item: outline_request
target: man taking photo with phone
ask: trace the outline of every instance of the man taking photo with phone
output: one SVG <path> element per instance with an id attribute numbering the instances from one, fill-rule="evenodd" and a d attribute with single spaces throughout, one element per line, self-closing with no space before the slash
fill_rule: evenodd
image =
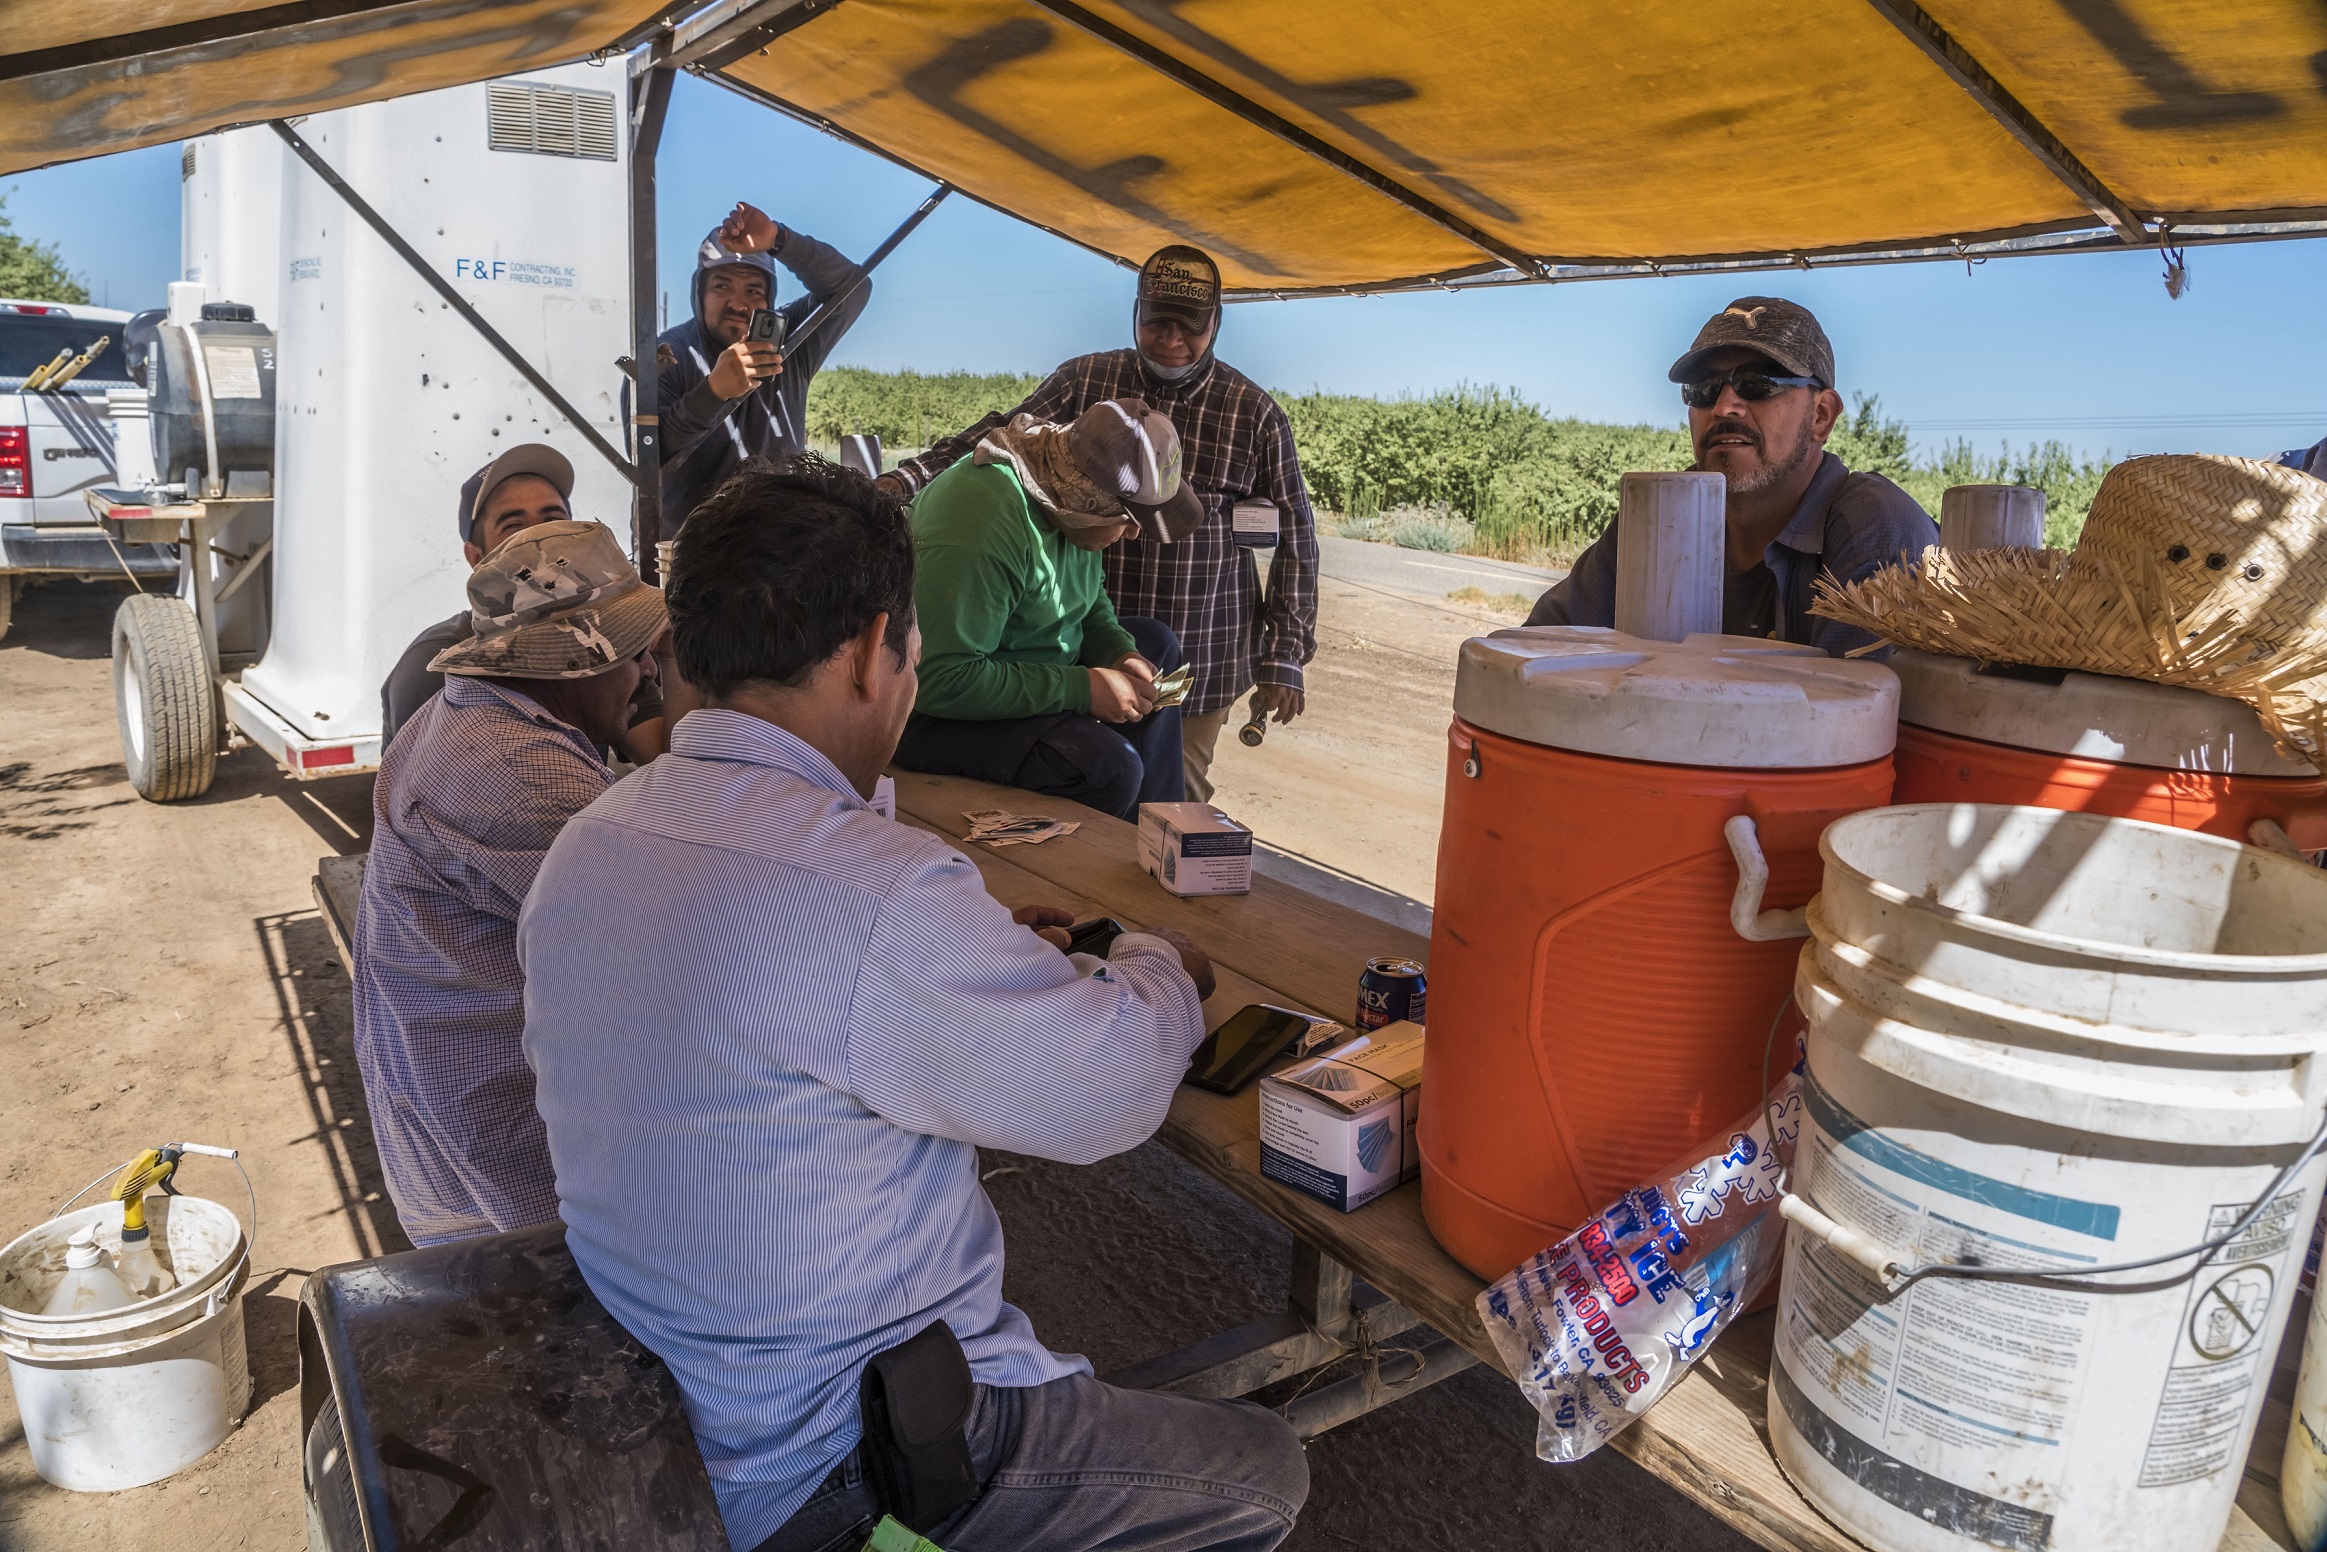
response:
<path id="1" fill-rule="evenodd" d="M 675 538 L 690 513 L 751 457 L 775 459 L 807 450 L 806 402 L 810 381 L 869 302 L 872 282 L 863 268 L 829 245 L 784 226 L 750 204 L 741 202 L 699 247 L 691 319 L 665 332 L 658 341 L 660 425 L 662 436 L 662 537 Z M 805 286 L 807 294 L 777 306 L 779 262 Z M 835 303 L 832 314 L 796 347 L 786 341 L 827 302 Z M 750 338 L 754 314 L 772 312 L 773 338 Z"/>

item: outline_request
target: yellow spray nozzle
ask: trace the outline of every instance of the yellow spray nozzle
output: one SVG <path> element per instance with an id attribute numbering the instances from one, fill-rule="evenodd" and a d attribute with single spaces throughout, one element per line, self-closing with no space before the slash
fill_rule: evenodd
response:
<path id="1" fill-rule="evenodd" d="M 145 1191 L 158 1184 L 167 1192 L 174 1194 L 169 1182 L 180 1161 L 182 1151 L 174 1145 L 162 1148 L 146 1150 L 133 1159 L 117 1179 L 111 1192 L 112 1199 L 123 1202 L 123 1231 L 127 1233 L 145 1230 L 146 1226 L 143 1203 Z"/>

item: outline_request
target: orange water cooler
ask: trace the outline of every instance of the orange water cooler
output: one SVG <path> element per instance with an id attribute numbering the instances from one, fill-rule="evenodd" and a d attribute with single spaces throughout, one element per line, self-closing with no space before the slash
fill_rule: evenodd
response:
<path id="1" fill-rule="evenodd" d="M 2132 679 L 2055 669 L 1983 668 L 1969 660 L 1903 649 L 1892 656 L 1901 687 L 1896 803 L 1957 802 L 2030 805 L 2136 819 L 2253 842 L 2256 822 L 2269 821 L 2303 850 L 2327 849 L 2327 780 L 2311 764 L 2281 754 L 2253 711 L 2238 701 Z"/>
<path id="2" fill-rule="evenodd" d="M 1504 631 L 1465 643 L 1458 671 L 1429 965 L 1431 1002 L 1419 1131 L 1424 1215 L 1441 1245 L 1478 1275 L 1495 1279 L 1753 1108 L 1766 1038 L 1791 986 L 1800 941 L 1770 912 L 1804 905 L 1821 881 L 1817 836 L 1831 819 L 1890 801 L 1898 684 L 1888 668 L 1774 642 L 1713 634 L 1657 641 L 1604 629 L 1556 627 Z M 1749 879 L 1766 858 L 1767 888 L 1757 900 Z"/>

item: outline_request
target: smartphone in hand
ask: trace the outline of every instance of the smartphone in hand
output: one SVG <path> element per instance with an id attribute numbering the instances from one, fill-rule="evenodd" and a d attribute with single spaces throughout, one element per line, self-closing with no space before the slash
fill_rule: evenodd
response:
<path id="1" fill-rule="evenodd" d="M 788 322 L 784 314 L 772 308 L 760 308 L 753 311 L 747 324 L 746 341 L 781 346 L 787 333 Z"/>
<path id="2" fill-rule="evenodd" d="M 1110 917 L 1101 917 L 1075 924 L 1068 928 L 1068 953 L 1087 953 L 1102 958 L 1106 957 L 1114 940 L 1126 930 L 1120 922 Z"/>

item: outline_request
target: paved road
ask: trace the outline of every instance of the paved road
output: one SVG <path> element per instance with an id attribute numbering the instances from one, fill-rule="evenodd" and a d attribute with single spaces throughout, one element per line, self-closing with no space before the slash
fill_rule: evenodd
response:
<path id="1" fill-rule="evenodd" d="M 1442 603 L 1448 593 L 1473 585 L 1490 595 L 1520 593 L 1532 598 L 1565 572 L 1478 557 L 1405 549 L 1389 545 L 1330 537 L 1320 537 L 1320 568 L 1322 575 L 1354 585 L 1375 588 L 1436 605 Z"/>

